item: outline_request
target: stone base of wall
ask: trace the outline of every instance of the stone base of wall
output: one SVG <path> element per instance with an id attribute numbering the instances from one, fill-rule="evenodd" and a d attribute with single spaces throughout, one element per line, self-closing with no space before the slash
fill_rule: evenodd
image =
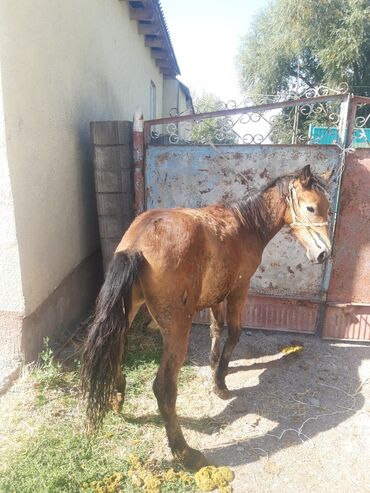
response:
<path id="1" fill-rule="evenodd" d="M 0 360 L 7 361 L 21 361 L 25 364 L 36 359 L 43 346 L 43 339 L 48 336 L 51 340 L 63 331 L 67 330 L 76 325 L 86 316 L 93 305 L 103 278 L 102 272 L 100 251 L 96 251 L 77 266 L 33 313 L 23 317 L 21 313 L 0 312 Z"/>
<path id="2" fill-rule="evenodd" d="M 0 312 L 0 361 L 7 361 L 18 360 L 20 359 L 22 339 L 22 313 L 14 312 Z"/>

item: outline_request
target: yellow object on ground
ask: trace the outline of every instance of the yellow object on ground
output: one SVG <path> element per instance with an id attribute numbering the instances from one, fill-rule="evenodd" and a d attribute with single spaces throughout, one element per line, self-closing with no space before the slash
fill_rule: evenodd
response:
<path id="1" fill-rule="evenodd" d="M 182 471 L 177 472 L 172 469 L 169 469 L 163 473 L 154 473 L 147 468 L 137 456 L 131 455 L 129 460 L 131 465 L 128 474 L 131 480 L 134 485 L 141 488 L 145 493 L 160 493 L 162 483 L 171 482 L 178 480 L 185 484 L 191 484 L 192 478 L 189 473 Z"/>
<path id="2" fill-rule="evenodd" d="M 200 490 L 204 492 L 208 492 L 217 489 L 221 493 L 231 493 L 232 489 L 229 483 L 233 481 L 234 477 L 234 473 L 230 468 L 223 466 L 219 467 L 213 466 L 208 466 L 199 470 L 194 476 L 197 486 Z"/>
<path id="3" fill-rule="evenodd" d="M 302 351 L 303 351 L 304 348 L 303 345 L 292 345 L 290 346 L 285 346 L 281 348 L 280 349 L 281 352 L 285 354 L 298 353 Z"/>
<path id="4" fill-rule="evenodd" d="M 83 489 L 84 489 L 90 486 L 94 488 L 94 493 L 117 493 L 121 490 L 120 486 L 122 480 L 124 476 L 122 473 L 118 472 L 100 481 L 93 481 L 90 485 L 86 483 L 82 485 Z"/>
<path id="5" fill-rule="evenodd" d="M 219 467 L 213 466 L 208 466 L 201 469 L 193 477 L 190 473 L 183 471 L 176 471 L 171 468 L 161 473 L 150 470 L 148 465 L 144 463 L 135 455 L 130 455 L 129 460 L 129 468 L 127 475 L 120 472 L 118 472 L 106 477 L 100 481 L 93 481 L 82 485 L 82 490 L 93 489 L 94 493 L 119 493 L 123 492 L 122 485 L 123 478 L 129 478 L 133 486 L 146 493 L 161 493 L 161 487 L 167 483 L 179 481 L 185 485 L 191 485 L 195 479 L 196 487 L 201 491 L 206 492 L 216 490 L 220 493 L 232 493 L 232 488 L 230 484 L 234 478 L 234 474 L 232 470 L 224 466 Z"/>

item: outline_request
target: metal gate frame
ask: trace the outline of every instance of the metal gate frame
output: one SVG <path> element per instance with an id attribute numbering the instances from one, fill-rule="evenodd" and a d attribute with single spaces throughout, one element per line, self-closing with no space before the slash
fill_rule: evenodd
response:
<path id="1" fill-rule="evenodd" d="M 327 261 L 321 286 L 319 311 L 316 321 L 316 333 L 320 333 L 323 337 L 344 340 L 351 340 L 366 341 L 370 340 L 370 308 L 360 315 L 366 319 L 360 319 L 359 324 L 366 329 L 358 331 L 354 330 L 348 331 L 345 322 L 340 331 L 333 330 L 333 321 L 332 310 L 328 305 L 328 294 L 335 257 L 337 234 L 337 225 L 340 214 L 343 181 L 343 177 L 349 157 L 349 153 L 354 151 L 351 147 L 357 112 L 360 105 L 370 105 L 370 99 L 345 93 L 291 100 L 203 113 L 176 116 L 144 121 L 142 114 L 135 114 L 133 138 L 134 178 L 134 192 L 135 196 L 134 209 L 136 214 L 143 212 L 146 207 L 145 172 L 146 168 L 145 161 L 146 149 L 150 145 L 151 129 L 159 125 L 169 124 L 177 126 L 182 122 L 188 121 L 193 122 L 219 117 L 229 117 L 233 115 L 258 113 L 290 107 L 294 108 L 330 102 L 340 103 L 340 113 L 338 127 L 340 154 L 340 164 L 338 170 L 338 179 L 334 202 L 334 215 L 332 225 L 332 231 L 334 258 Z M 275 323 L 270 319 L 270 329 L 286 330 L 296 332 L 297 318 L 312 317 L 312 306 L 308 303 L 291 305 L 291 300 L 281 300 L 287 306 L 287 316 L 283 322 Z M 252 325 L 257 328 L 265 328 L 267 319 L 263 318 Z M 199 323 L 206 323 L 210 320 L 205 312 L 199 315 L 198 319 Z M 364 307 L 370 307 L 370 293 L 364 304 Z M 348 303 L 344 303 L 345 310 L 353 306 L 350 299 Z M 251 306 L 246 307 L 246 313 L 249 309 L 249 319 L 254 318 L 251 314 Z M 264 299 L 260 297 L 256 304 L 266 303 Z M 272 305 L 279 302 L 279 300 L 273 300 Z"/>

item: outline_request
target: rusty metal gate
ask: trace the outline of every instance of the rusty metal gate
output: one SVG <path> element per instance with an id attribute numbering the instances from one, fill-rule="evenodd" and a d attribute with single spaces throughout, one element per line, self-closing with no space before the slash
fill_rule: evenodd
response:
<path id="1" fill-rule="evenodd" d="M 252 280 L 248 302 L 244 310 L 242 322 L 245 327 L 308 333 L 320 331 L 325 338 L 360 340 L 370 340 L 370 148 L 355 149 L 351 147 L 354 131 L 365 127 L 369 117 L 363 116 L 369 107 L 370 99 L 354 97 L 344 92 L 325 90 L 324 95 L 317 90 L 314 94 L 308 92 L 297 98 L 280 101 L 263 101 L 260 105 L 223 108 L 207 113 L 182 115 L 143 122 L 137 119 L 134 125 L 134 175 L 136 212 L 155 207 L 198 207 L 234 198 L 240 198 L 254 188 L 258 188 L 277 176 L 311 164 L 317 173 L 333 169 L 333 177 L 330 183 L 331 205 L 331 232 L 335 235 L 333 259 L 322 265 L 309 265 L 305 257 L 305 252 L 285 228 L 272 240 L 265 250 L 262 262 Z M 305 124 L 309 119 L 328 132 L 337 131 L 334 145 L 324 145 L 314 140 L 312 129 Z M 208 323 L 209 315 L 207 310 L 198 314 L 197 322 Z"/>

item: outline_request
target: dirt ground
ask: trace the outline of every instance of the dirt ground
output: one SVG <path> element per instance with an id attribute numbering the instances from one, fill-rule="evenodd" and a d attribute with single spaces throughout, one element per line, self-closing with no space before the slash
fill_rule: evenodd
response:
<path id="1" fill-rule="evenodd" d="M 178 403 L 178 413 L 188 444 L 203 451 L 210 463 L 229 466 L 236 473 L 232 485 L 234 493 L 357 493 L 370 492 L 370 346 L 329 342 L 310 336 L 244 330 L 234 353 L 227 381 L 232 397 L 225 402 L 212 393 L 211 374 L 208 362 L 210 343 L 208 327 L 193 326 L 188 356 L 191 367 L 183 370 L 180 380 Z M 147 458 L 172 467 L 172 459 L 151 387 L 157 363 L 144 367 L 140 365 L 128 375 L 128 396 L 121 415 L 111 415 L 103 432 L 101 446 L 105 452 L 110 447 L 118 463 L 139 447 L 144 448 Z M 37 405 L 38 388 L 26 373 L 0 400 L 0 453 L 3 445 L 4 451 L 18 448 L 29 455 L 21 440 L 28 438 L 36 442 L 43 426 L 52 431 L 54 427 L 64 427 L 68 421 L 78 431 L 83 410 L 78 403 L 78 390 L 74 389 L 71 396 L 63 394 L 64 390 L 56 390 L 41 396 L 44 400 Z M 297 354 L 283 355 L 281 346 L 303 344 L 304 350 Z M 28 488 L 17 488 L 17 493 L 30 492 Z M 80 455 L 80 445 L 76 444 L 75 457 Z M 158 341 L 158 334 L 148 337 Z M 62 404 L 66 398 L 70 404 Z M 54 491 L 43 488 L 49 493 Z"/>
<path id="2" fill-rule="evenodd" d="M 240 341 L 235 351 L 227 384 L 232 393 L 231 400 L 222 401 L 210 391 L 210 371 L 208 365 L 209 338 L 207 329 L 198 326 L 193 328 L 189 356 L 204 378 L 203 396 L 193 401 L 179 397 L 179 416 L 185 411 L 192 419 L 183 419 L 186 436 L 191 444 L 200 448 L 211 462 L 230 466 L 236 472 L 232 490 L 238 493 L 257 492 L 281 492 L 350 493 L 370 491 L 370 346 L 327 342 L 311 336 L 243 331 Z M 303 353 L 281 357 L 279 347 L 299 343 L 304 345 Z M 209 432 L 205 433 L 202 418 L 209 422 Z"/>

